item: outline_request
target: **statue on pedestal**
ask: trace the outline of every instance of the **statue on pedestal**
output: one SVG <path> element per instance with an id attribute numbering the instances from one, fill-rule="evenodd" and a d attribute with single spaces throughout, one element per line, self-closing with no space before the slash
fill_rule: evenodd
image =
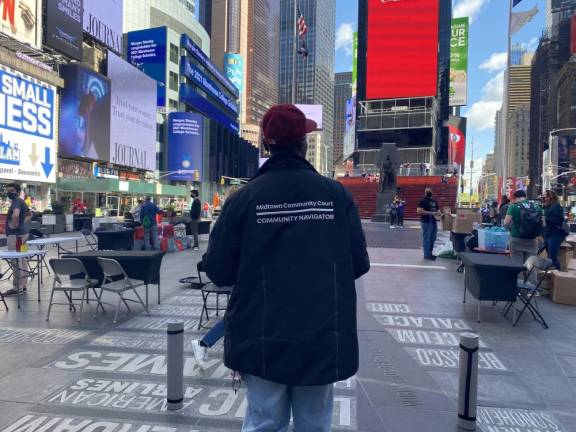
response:
<path id="1" fill-rule="evenodd" d="M 386 154 L 384 158 L 381 157 L 385 155 L 382 150 L 379 156 L 381 156 L 379 163 L 380 181 L 380 185 L 379 192 L 383 192 L 387 190 L 396 190 L 396 178 L 395 174 L 396 168 L 393 162 L 390 157 L 390 154 Z"/>

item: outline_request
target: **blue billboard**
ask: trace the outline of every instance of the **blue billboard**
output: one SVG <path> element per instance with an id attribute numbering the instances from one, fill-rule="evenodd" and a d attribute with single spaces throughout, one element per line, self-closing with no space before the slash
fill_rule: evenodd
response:
<path id="1" fill-rule="evenodd" d="M 225 76 L 209 58 L 192 40 L 187 34 L 181 34 L 181 47 L 183 48 L 191 55 L 204 67 L 222 83 L 226 88 L 229 91 L 237 98 L 239 97 L 239 92 L 235 85 Z"/>
<path id="2" fill-rule="evenodd" d="M 232 118 L 227 114 L 214 105 L 202 95 L 195 91 L 191 86 L 184 84 L 180 84 L 180 91 L 179 93 L 180 101 L 201 112 L 207 117 L 220 123 L 234 132 L 239 133 L 239 126 L 237 120 Z"/>
<path id="3" fill-rule="evenodd" d="M 203 116 L 197 113 L 185 112 L 175 112 L 168 115 L 168 171 L 173 172 L 169 177 L 174 181 L 202 181 L 203 140 Z"/>
<path id="4" fill-rule="evenodd" d="M 111 85 L 109 79 L 90 69 L 81 67 L 76 64 L 60 65 L 60 73 L 65 82 L 65 86 L 61 91 L 59 141 L 59 155 L 66 157 L 82 157 L 91 159 L 108 161 L 110 157 L 110 129 L 111 107 Z"/>
<path id="5" fill-rule="evenodd" d="M 167 50 L 167 27 L 158 27 L 145 30 L 129 32 L 127 40 L 127 60 L 149 76 L 157 81 L 157 106 L 166 106 L 166 72 Z"/>
<path id="6" fill-rule="evenodd" d="M 243 60 L 241 54 L 231 53 L 224 53 L 224 71 L 228 79 L 235 85 L 241 95 L 243 89 Z"/>
<path id="7" fill-rule="evenodd" d="M 197 85 L 204 91 L 218 101 L 218 103 L 226 109 L 230 110 L 237 117 L 239 113 L 239 109 L 237 103 L 229 98 L 219 87 L 214 81 L 209 78 L 195 65 L 189 60 L 185 58 L 181 58 L 180 73 L 188 78 Z"/>

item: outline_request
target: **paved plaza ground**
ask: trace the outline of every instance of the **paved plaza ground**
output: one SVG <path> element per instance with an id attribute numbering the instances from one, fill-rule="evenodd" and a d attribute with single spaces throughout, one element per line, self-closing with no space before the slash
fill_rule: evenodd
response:
<path id="1" fill-rule="evenodd" d="M 357 285 L 361 367 L 356 377 L 337 384 L 333 429 L 341 431 L 399 432 L 424 431 L 452 432 L 457 430 L 458 334 L 466 329 L 478 332 L 481 338 L 478 424 L 483 432 L 521 432 L 576 431 L 576 307 L 555 305 L 545 296 L 538 303 L 551 328 L 546 330 L 526 315 L 515 329 L 501 314 L 502 305 L 483 304 L 481 324 L 476 323 L 476 300 L 462 304 L 463 276 L 457 273 L 454 260 L 421 261 L 420 234 L 417 224 L 393 230 L 384 225 L 365 223 L 373 269 Z M 16 309 L 15 299 L 9 298 L 9 312 L 0 304 L 0 432 L 138 432 L 239 431 L 246 406 L 245 391 L 233 392 L 229 372 L 221 363 L 222 343 L 212 349 L 204 372 L 196 367 L 189 342 L 202 334 L 196 331 L 201 305 L 201 295 L 178 283 L 179 278 L 192 274 L 201 252 L 186 251 L 163 258 L 161 305 L 151 289 L 151 318 L 142 314 L 126 315 L 114 326 L 111 312 L 93 319 L 90 308 L 80 324 L 66 307 L 55 307 L 49 323 L 44 321 L 51 280 L 45 281 L 40 304 L 34 289 L 28 292 L 21 311 Z M 185 407 L 177 412 L 165 411 L 165 323 L 179 319 L 185 322 Z M 5 281 L 0 287 L 4 291 L 8 286 Z"/>

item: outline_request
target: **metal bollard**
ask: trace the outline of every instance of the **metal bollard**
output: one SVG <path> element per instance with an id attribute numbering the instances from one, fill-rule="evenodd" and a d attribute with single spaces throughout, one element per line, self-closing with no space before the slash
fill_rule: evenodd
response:
<path id="1" fill-rule="evenodd" d="M 177 410 L 183 408 L 184 388 L 184 327 L 183 322 L 177 322 L 173 323 L 168 323 L 167 328 L 167 406 L 168 410 Z"/>
<path id="2" fill-rule="evenodd" d="M 477 402 L 478 380 L 478 363 L 479 335 L 472 333 L 461 333 L 460 338 L 459 371 L 459 393 L 458 416 L 458 424 L 461 429 L 469 431 L 476 431 Z"/>

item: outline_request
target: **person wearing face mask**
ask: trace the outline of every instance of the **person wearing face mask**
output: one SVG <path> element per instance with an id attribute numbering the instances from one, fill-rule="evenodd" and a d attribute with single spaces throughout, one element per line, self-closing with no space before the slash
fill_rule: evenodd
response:
<path id="1" fill-rule="evenodd" d="M 421 222 L 423 241 L 424 260 L 435 260 L 436 258 L 432 252 L 437 236 L 437 218 L 440 215 L 438 202 L 432 198 L 433 194 L 431 188 L 426 188 L 424 197 L 418 205 L 417 212 L 421 217 Z"/>
<path id="2" fill-rule="evenodd" d="M 6 185 L 6 193 L 11 202 L 8 212 L 6 222 L 7 248 L 10 252 L 19 250 L 20 245 L 24 244 L 28 238 L 29 230 L 28 223 L 31 218 L 31 213 L 25 202 L 20 196 L 21 188 L 19 184 L 15 183 L 10 183 Z M 21 277 L 16 273 L 13 277 L 13 288 L 7 291 L 5 295 L 16 295 L 19 290 L 26 292 L 26 277 Z M 26 261 L 23 259 L 18 259 L 18 268 L 26 268 Z"/>

